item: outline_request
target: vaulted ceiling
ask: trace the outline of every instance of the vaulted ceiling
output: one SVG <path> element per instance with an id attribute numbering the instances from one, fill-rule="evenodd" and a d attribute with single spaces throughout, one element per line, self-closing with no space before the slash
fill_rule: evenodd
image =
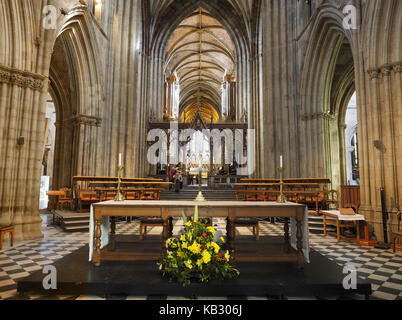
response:
<path id="1" fill-rule="evenodd" d="M 180 81 L 181 90 L 180 103 L 180 109 L 182 121 L 184 120 L 184 112 L 186 113 L 185 120 L 190 123 L 199 111 L 206 122 L 210 122 L 212 117 L 214 122 L 218 122 L 220 117 L 221 97 L 221 86 L 225 73 L 233 73 L 234 67 L 234 46 L 227 32 L 219 21 L 212 17 L 210 13 L 201 8 L 196 10 L 178 26 L 172 35 L 168 43 L 166 63 L 166 73 L 176 74 Z"/>

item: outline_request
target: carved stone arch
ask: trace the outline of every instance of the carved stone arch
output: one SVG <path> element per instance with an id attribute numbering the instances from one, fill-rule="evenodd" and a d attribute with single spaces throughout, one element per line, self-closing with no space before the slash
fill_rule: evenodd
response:
<path id="1" fill-rule="evenodd" d="M 50 90 L 55 100 L 57 120 L 56 127 L 56 137 L 53 188 L 72 186 L 72 177 L 76 175 L 95 175 L 97 170 L 96 159 L 97 141 L 102 120 L 104 83 L 100 60 L 100 55 L 92 23 L 89 19 L 87 10 L 81 7 L 71 11 L 58 31 L 50 64 Z"/>
<path id="2" fill-rule="evenodd" d="M 337 7 L 333 4 L 328 3 L 318 8 L 310 23 L 304 56 L 309 58 L 304 60 L 301 70 L 300 95 L 301 132 L 304 132 L 300 140 L 301 150 L 314 150 L 314 152 L 301 152 L 301 172 L 308 176 L 326 176 L 332 179 L 332 188 L 338 189 L 341 184 L 345 182 L 343 178 L 346 168 L 344 164 L 344 126 L 342 122 L 347 105 L 347 98 L 353 94 L 355 73 L 354 67 L 357 53 L 357 42 L 356 35 L 350 30 L 343 29 L 343 6 Z M 338 70 L 337 66 L 340 55 L 347 55 L 347 64 Z M 316 163 L 316 166 L 311 166 L 311 163 Z"/>
<path id="3" fill-rule="evenodd" d="M 363 20 L 362 27 L 366 33 L 366 36 L 363 43 L 363 48 L 366 58 L 366 66 L 367 70 L 376 70 L 388 64 L 393 64 L 401 61 L 402 43 L 402 2 L 395 0 L 391 0 L 389 1 L 368 1 L 365 15 Z"/>

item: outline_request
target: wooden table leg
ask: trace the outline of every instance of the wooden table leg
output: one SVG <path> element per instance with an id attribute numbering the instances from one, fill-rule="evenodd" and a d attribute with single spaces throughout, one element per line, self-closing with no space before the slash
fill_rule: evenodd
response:
<path id="1" fill-rule="evenodd" d="M 228 231 L 228 247 L 231 258 L 231 263 L 235 263 L 236 259 L 235 258 L 235 237 L 236 233 L 235 224 L 235 216 L 232 212 L 229 214 L 228 221 L 227 229 Z"/>
<path id="2" fill-rule="evenodd" d="M 285 253 L 290 253 L 290 246 L 289 225 L 289 218 L 285 218 L 284 235 L 285 244 L 284 245 L 284 249 Z"/>
<path id="3" fill-rule="evenodd" d="M 95 267 L 99 267 L 101 264 L 101 234 L 102 236 L 101 230 L 102 220 L 98 218 L 96 218 L 95 223 L 96 223 L 95 242 L 95 249 L 93 257 L 93 262 L 95 266 Z"/>
<path id="4" fill-rule="evenodd" d="M 326 220 L 326 216 L 324 213 L 323 217 L 323 221 L 324 233 L 324 237 L 328 236 L 327 235 L 327 231 Z"/>
<path id="5" fill-rule="evenodd" d="M 356 222 L 356 243 L 359 244 L 360 244 L 360 224 L 358 220 L 354 222 Z"/>
<path id="6" fill-rule="evenodd" d="M 303 214 L 298 213 L 296 218 L 297 230 L 296 236 L 297 240 L 297 251 L 298 249 L 297 258 L 298 263 L 297 261 L 299 267 L 303 266 L 304 262 L 303 245 L 303 230 L 302 226 L 303 220 Z"/>
<path id="7" fill-rule="evenodd" d="M 230 238 L 230 233 L 229 222 L 229 218 L 226 218 L 226 230 L 227 240 L 227 244 L 229 244 Z"/>
<path id="8" fill-rule="evenodd" d="M 169 238 L 173 237 L 173 230 L 174 228 L 173 223 L 173 219 L 171 216 L 169 219 Z"/>
<path id="9" fill-rule="evenodd" d="M 111 227 L 110 242 L 109 251 L 115 251 L 116 245 L 115 239 L 116 235 L 116 217 L 111 217 Z"/>
<path id="10" fill-rule="evenodd" d="M 162 251 L 165 255 L 167 252 L 166 243 L 169 237 L 170 230 L 169 223 L 169 216 L 168 218 L 166 209 L 164 209 L 162 214 L 163 224 L 163 238 L 162 247 Z"/>
<path id="11" fill-rule="evenodd" d="M 341 234 L 340 233 L 340 222 L 338 218 L 336 220 L 337 236 L 337 240 L 339 243 L 341 239 L 340 238 Z"/>

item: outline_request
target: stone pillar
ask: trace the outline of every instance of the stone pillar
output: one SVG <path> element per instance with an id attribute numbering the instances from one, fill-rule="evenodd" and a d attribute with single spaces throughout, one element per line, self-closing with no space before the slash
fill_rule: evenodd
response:
<path id="1" fill-rule="evenodd" d="M 163 119 L 168 120 L 172 119 L 172 112 L 174 105 L 174 83 L 176 79 L 174 75 L 167 77 L 166 86 L 167 91 L 166 96 L 166 112 Z"/>
<path id="2" fill-rule="evenodd" d="M 16 241 L 43 237 L 41 230 L 42 221 L 39 215 L 39 203 L 40 181 L 42 166 L 43 146 L 46 124 L 46 118 L 45 109 L 41 104 L 46 102 L 48 80 L 44 76 L 0 65 L 0 131 L 2 136 L 0 142 L 0 225 L 15 225 L 15 237 Z"/>
<path id="3" fill-rule="evenodd" d="M 367 114 L 359 115 L 359 146 L 367 145 L 369 150 L 367 157 L 363 163 L 361 170 L 364 176 L 361 182 L 361 213 L 365 214 L 368 223 L 373 226 L 376 237 L 380 241 L 384 239 L 383 231 L 380 189 L 384 187 L 385 193 L 387 210 L 391 211 L 391 198 L 396 206 L 393 211 L 394 217 L 394 231 L 396 231 L 396 222 L 395 213 L 401 209 L 402 199 L 402 167 L 401 163 L 402 151 L 401 135 L 402 121 L 401 76 L 402 62 L 397 62 L 368 70 L 366 75 L 367 91 L 367 99 L 365 108 L 371 111 Z M 360 134 L 364 130 L 368 135 Z"/>

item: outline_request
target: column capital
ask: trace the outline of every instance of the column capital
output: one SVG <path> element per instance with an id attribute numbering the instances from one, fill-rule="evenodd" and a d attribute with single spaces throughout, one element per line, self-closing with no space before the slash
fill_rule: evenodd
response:
<path id="1" fill-rule="evenodd" d="M 24 88 L 29 88 L 35 90 L 42 90 L 45 86 L 45 81 L 47 81 L 48 77 L 38 74 L 33 73 L 26 71 L 16 69 L 0 65 L 0 83 L 6 83 L 18 86 Z"/>
<path id="2" fill-rule="evenodd" d="M 392 68 L 393 70 L 393 65 L 388 64 L 381 67 L 381 73 L 383 77 L 388 76 L 392 75 L 391 74 Z"/>
<path id="3" fill-rule="evenodd" d="M 399 62 L 393 65 L 393 71 L 396 73 L 401 73 L 402 71 L 402 61 Z"/>
<path id="4" fill-rule="evenodd" d="M 370 69 L 366 72 L 369 74 L 371 80 L 376 79 L 378 79 L 380 75 L 381 70 L 378 68 L 372 68 L 374 69 Z"/>
<path id="5" fill-rule="evenodd" d="M 63 121 L 64 122 L 56 122 L 56 126 L 62 126 L 60 127 L 69 126 L 74 126 L 74 127 L 82 125 L 87 126 L 93 126 L 100 127 L 102 123 L 102 119 L 97 117 L 90 116 L 84 115 L 76 115 L 71 118 Z"/>

